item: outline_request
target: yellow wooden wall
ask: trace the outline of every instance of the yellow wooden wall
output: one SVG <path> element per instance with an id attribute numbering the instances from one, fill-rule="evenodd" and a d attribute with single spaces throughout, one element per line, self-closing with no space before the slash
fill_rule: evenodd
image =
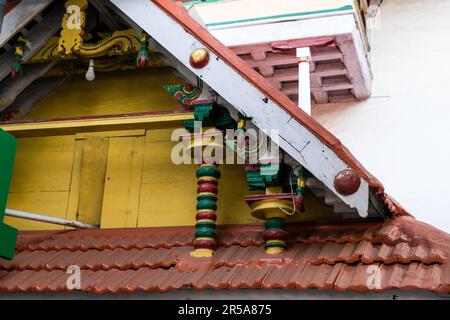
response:
<path id="1" fill-rule="evenodd" d="M 157 129 L 75 134 L 68 136 L 32 138 L 20 138 L 8 207 L 23 210 L 99 224 L 104 228 L 190 225 L 194 224 L 196 193 L 195 165 L 174 165 L 170 159 L 172 147 L 177 143 L 170 141 L 171 129 Z M 104 74 L 100 74 L 94 82 L 87 82 L 82 75 L 73 77 L 40 102 L 29 115 L 28 119 L 36 119 L 176 109 L 180 106 L 161 88 L 165 84 L 181 83 L 168 69 L 151 70 Z M 221 165 L 222 176 L 219 187 L 218 224 L 251 223 L 256 221 L 251 215 L 244 198 L 248 193 L 243 165 Z M 319 218 L 333 218 L 330 208 L 324 206 L 312 196 L 306 198 L 307 213 L 290 220 L 307 220 Z M 62 229 L 60 226 L 6 217 L 6 222 L 23 229 Z"/>
<path id="2" fill-rule="evenodd" d="M 163 85 L 184 83 L 166 68 L 156 68 L 143 71 L 125 71 L 106 73 L 96 73 L 96 79 L 91 82 L 85 80 L 84 75 L 74 75 L 37 104 L 28 115 L 26 119 L 43 119 L 64 117 L 139 112 L 179 109 L 179 104 L 163 89 Z"/>

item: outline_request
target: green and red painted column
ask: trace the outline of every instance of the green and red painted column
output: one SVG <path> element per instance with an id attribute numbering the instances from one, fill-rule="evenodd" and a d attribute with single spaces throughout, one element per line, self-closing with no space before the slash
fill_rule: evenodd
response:
<path id="1" fill-rule="evenodd" d="M 197 78 L 196 84 L 172 85 L 165 86 L 166 91 L 170 92 L 184 107 L 194 111 L 194 119 L 185 122 L 185 127 L 191 133 L 183 136 L 189 140 L 188 150 L 194 153 L 193 157 L 200 166 L 196 169 L 197 185 L 197 196 L 195 232 L 193 243 L 194 250 L 190 254 L 194 257 L 211 257 L 216 249 L 216 230 L 218 190 L 218 185 L 221 173 L 218 167 L 218 161 L 223 159 L 217 156 L 219 151 L 222 156 L 224 146 L 223 141 L 223 131 L 228 128 L 235 128 L 236 124 L 226 108 L 217 105 L 215 99 L 200 99 L 200 97 L 212 97 L 201 79 Z M 189 61 L 192 67 L 198 69 L 204 68 L 209 63 L 209 51 L 205 48 L 196 48 L 190 53 Z M 208 157 L 204 157 L 205 149 L 216 150 Z M 199 150 L 201 151 L 201 159 L 195 159 Z M 201 127 L 198 132 L 195 126 L 200 123 Z"/>
<path id="2" fill-rule="evenodd" d="M 287 244 L 288 234 L 285 228 L 285 216 L 266 216 L 265 227 L 266 230 L 263 233 L 263 238 L 265 242 L 265 249 L 268 254 L 277 254 L 282 252 L 287 249 Z"/>
<path id="3" fill-rule="evenodd" d="M 286 230 L 286 217 L 303 211 L 303 204 L 305 183 L 303 170 L 301 169 L 295 172 L 292 170 L 286 170 L 286 166 L 279 165 L 275 162 L 267 165 L 274 167 L 269 170 L 262 171 L 261 167 L 267 164 L 261 164 L 254 166 L 247 166 L 246 170 L 247 174 L 247 181 L 250 189 L 257 190 L 265 190 L 265 194 L 253 195 L 246 196 L 246 200 L 251 209 L 251 213 L 254 217 L 265 221 L 265 230 L 262 235 L 265 242 L 265 251 L 269 254 L 279 254 L 283 252 L 287 249 L 288 234 Z M 296 182 L 291 181 L 295 174 L 297 177 Z M 295 192 L 293 192 L 294 184 L 296 184 Z M 283 189 L 288 190 L 291 192 L 284 192 Z"/>
<path id="4" fill-rule="evenodd" d="M 285 229 L 285 220 L 288 213 L 294 214 L 296 212 L 294 203 L 293 202 L 293 194 L 289 193 L 283 193 L 281 187 L 267 187 L 265 195 L 251 195 L 246 197 L 247 202 L 251 208 L 251 212 L 254 217 L 260 219 L 265 220 L 265 230 L 262 235 L 265 242 L 265 249 L 267 254 L 278 254 L 284 252 L 287 248 L 288 233 Z"/>
<path id="5" fill-rule="evenodd" d="M 217 207 L 218 184 L 221 174 L 217 164 L 202 163 L 196 171 L 197 183 L 197 200 L 196 211 L 195 238 L 193 242 L 194 251 L 190 255 L 197 257 L 207 257 L 212 256 L 216 247 L 216 223 L 217 217 L 216 213 Z"/>

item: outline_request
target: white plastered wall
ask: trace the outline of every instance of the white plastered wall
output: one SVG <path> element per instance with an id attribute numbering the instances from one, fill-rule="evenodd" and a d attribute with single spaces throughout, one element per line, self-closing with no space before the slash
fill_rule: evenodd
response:
<path id="1" fill-rule="evenodd" d="M 431 224 L 450 233 L 450 58 L 450 0 L 425 1 L 421 0 L 385 0 L 381 8 L 374 27 L 369 32 L 373 77 L 372 97 L 365 101 L 356 103 L 320 105 L 313 107 L 313 116 L 323 125 L 339 138 L 349 148 L 362 164 L 384 184 L 387 193 L 395 198 L 418 219 Z"/>

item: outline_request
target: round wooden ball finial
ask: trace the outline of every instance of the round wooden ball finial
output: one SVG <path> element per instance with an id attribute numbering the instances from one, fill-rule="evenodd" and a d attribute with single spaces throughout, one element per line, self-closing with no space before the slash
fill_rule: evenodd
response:
<path id="1" fill-rule="evenodd" d="M 200 48 L 196 49 L 191 53 L 189 61 L 191 66 L 194 68 L 199 69 L 204 67 L 208 64 L 209 60 L 209 51 L 204 48 Z"/>
<path id="2" fill-rule="evenodd" d="M 361 182 L 361 178 L 353 171 L 349 169 L 347 169 L 342 171 L 337 174 L 334 180 L 334 186 L 337 192 L 341 194 L 342 195 L 351 195 L 355 193 L 359 189 Z"/>

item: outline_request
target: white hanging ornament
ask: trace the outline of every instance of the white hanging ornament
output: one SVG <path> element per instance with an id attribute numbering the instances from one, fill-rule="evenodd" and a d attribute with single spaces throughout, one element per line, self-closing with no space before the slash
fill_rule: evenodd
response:
<path id="1" fill-rule="evenodd" d="M 94 64 L 94 60 L 92 58 L 89 63 L 89 66 L 87 71 L 85 75 L 86 80 L 89 81 L 93 81 L 95 78 Z"/>

